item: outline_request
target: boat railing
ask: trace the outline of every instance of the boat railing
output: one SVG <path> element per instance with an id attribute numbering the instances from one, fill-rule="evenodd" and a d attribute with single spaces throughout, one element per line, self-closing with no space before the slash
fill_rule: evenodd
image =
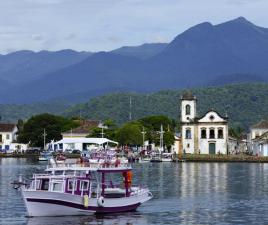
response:
<path id="1" fill-rule="evenodd" d="M 51 164 L 47 165 L 47 169 L 56 168 L 74 169 L 77 168 L 90 168 L 94 169 L 111 168 L 128 168 L 129 166 L 129 164 L 127 163 L 112 163 L 108 161 L 109 162 L 97 163 L 91 163 L 87 162 L 79 163 L 67 163 Z"/>

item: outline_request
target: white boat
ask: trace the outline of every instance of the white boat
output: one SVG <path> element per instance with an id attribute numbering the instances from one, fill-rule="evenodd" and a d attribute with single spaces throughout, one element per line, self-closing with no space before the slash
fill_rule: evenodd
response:
<path id="1" fill-rule="evenodd" d="M 38 160 L 41 161 L 48 161 L 53 157 L 51 153 L 52 152 L 45 151 L 47 152 L 41 152 L 39 157 Z"/>
<path id="2" fill-rule="evenodd" d="M 172 162 L 173 161 L 172 157 L 172 153 L 162 153 L 161 158 L 162 162 Z"/>
<path id="3" fill-rule="evenodd" d="M 21 187 L 23 197 L 27 210 L 27 214 L 32 217 L 39 216 L 56 216 L 79 215 L 87 215 L 95 213 L 115 213 L 136 210 L 138 206 L 152 198 L 152 195 L 148 188 L 139 186 L 132 186 L 132 168 L 125 164 L 110 164 L 106 163 L 100 164 L 92 164 L 88 163 L 83 165 L 78 164 L 64 165 L 58 166 L 54 164 L 46 169 L 45 174 L 34 174 L 31 182 L 29 186 L 25 185 Z M 117 180 L 123 180 L 118 184 L 114 183 L 110 176 L 117 176 Z"/>

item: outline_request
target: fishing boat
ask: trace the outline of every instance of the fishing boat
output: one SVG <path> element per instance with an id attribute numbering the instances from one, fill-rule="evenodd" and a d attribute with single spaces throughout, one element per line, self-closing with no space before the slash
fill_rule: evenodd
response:
<path id="1" fill-rule="evenodd" d="M 46 169 L 44 174 L 34 174 L 32 179 L 29 185 L 25 185 L 25 182 L 21 182 L 22 185 L 21 190 L 26 207 L 28 216 L 34 217 L 39 216 L 56 216 L 79 215 L 87 215 L 95 213 L 115 213 L 135 210 L 143 203 L 149 200 L 153 197 L 149 189 L 145 187 L 132 185 L 132 169 L 128 164 L 114 163 L 107 161 L 105 163 L 93 164 L 88 163 L 83 165 L 79 164 L 63 165 L 57 166 L 57 164 L 53 164 Z"/>

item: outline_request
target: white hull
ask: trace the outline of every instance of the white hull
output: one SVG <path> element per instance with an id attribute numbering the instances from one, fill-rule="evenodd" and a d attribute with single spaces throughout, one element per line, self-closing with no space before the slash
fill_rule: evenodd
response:
<path id="1" fill-rule="evenodd" d="M 22 189 L 23 196 L 27 210 L 27 214 L 32 217 L 45 216 L 56 216 L 79 215 L 89 215 L 95 213 L 105 213 L 122 212 L 135 210 L 139 205 L 146 201 L 150 200 L 152 196 L 148 189 L 144 189 L 136 190 L 137 194 L 129 197 L 115 198 L 104 198 L 104 203 L 100 206 L 97 198 L 88 198 L 88 206 L 84 206 L 84 197 L 76 195 L 46 191 L 33 191 Z"/>
<path id="2" fill-rule="evenodd" d="M 170 158 L 162 158 L 162 162 L 172 162 L 172 159 Z"/>

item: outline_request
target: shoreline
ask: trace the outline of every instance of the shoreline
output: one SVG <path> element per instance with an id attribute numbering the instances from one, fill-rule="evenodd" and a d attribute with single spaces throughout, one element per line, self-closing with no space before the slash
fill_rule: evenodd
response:
<path id="1" fill-rule="evenodd" d="M 239 155 L 200 155 L 194 154 L 196 155 L 187 155 L 185 156 L 179 155 L 175 161 L 182 162 L 237 162 L 256 163 L 268 163 L 268 157 L 260 156 Z"/>

